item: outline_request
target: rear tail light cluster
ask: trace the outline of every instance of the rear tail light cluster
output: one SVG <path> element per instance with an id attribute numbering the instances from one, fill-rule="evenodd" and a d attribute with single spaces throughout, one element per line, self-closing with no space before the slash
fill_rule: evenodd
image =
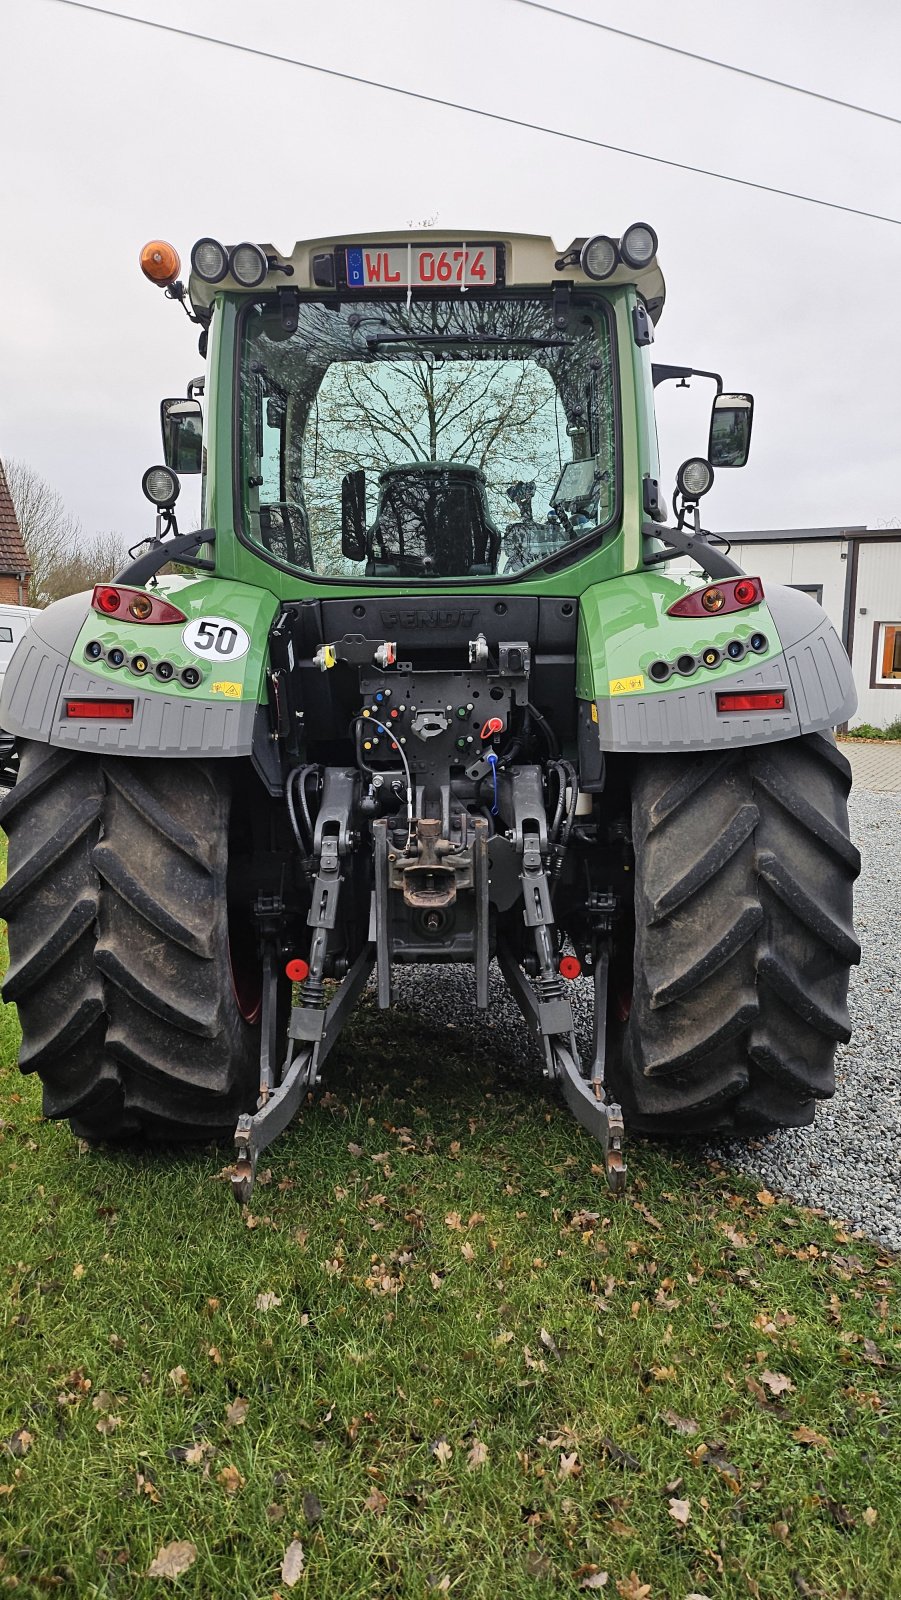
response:
<path id="1" fill-rule="evenodd" d="M 180 609 L 168 602 L 143 590 L 110 585 L 97 585 L 93 591 L 91 606 L 97 612 L 107 617 L 157 625 L 184 622 L 187 618 Z"/>
<path id="2" fill-rule="evenodd" d="M 701 617 L 725 614 L 746 609 L 761 602 L 765 596 L 760 578 L 743 576 L 735 579 L 728 579 L 693 592 L 682 597 L 667 608 L 667 615 L 683 617 Z"/>

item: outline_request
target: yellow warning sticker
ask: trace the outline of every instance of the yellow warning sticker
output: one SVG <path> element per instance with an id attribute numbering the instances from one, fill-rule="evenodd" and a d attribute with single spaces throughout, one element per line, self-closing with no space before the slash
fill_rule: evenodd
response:
<path id="1" fill-rule="evenodd" d="M 618 695 L 642 691 L 646 685 L 643 674 L 638 674 L 609 680 L 609 691 L 611 695 Z"/>
<path id="2" fill-rule="evenodd" d="M 211 692 L 215 694 L 221 694 L 231 698 L 235 698 L 240 699 L 242 695 L 242 685 L 240 682 L 224 681 L 219 681 L 211 684 Z"/>
<path id="3" fill-rule="evenodd" d="M 591 718 L 594 723 L 598 723 L 598 711 L 596 701 L 591 701 Z"/>

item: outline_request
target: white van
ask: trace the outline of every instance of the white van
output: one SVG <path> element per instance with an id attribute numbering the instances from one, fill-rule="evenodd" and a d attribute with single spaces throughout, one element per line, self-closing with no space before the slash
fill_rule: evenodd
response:
<path id="1" fill-rule="evenodd" d="M 3 677 L 16 647 L 24 635 L 33 618 L 38 615 L 38 608 L 0 603 L 0 687 L 2 687 Z"/>
<path id="2" fill-rule="evenodd" d="M 0 689 L 8 665 L 16 648 L 34 617 L 38 615 L 37 608 L 0 603 Z M 18 758 L 14 738 L 0 727 L 0 794 L 15 783 L 18 769 Z"/>

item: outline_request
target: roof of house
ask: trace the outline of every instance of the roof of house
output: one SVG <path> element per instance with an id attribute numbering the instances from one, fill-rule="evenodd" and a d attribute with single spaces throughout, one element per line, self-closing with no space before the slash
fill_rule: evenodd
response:
<path id="1" fill-rule="evenodd" d="M 22 537 L 16 513 L 3 467 L 0 460 L 0 574 L 30 574 L 31 567 Z"/>

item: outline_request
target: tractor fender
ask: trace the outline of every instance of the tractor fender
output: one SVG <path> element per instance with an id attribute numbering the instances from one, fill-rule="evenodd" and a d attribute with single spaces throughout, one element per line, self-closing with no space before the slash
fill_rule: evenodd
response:
<path id="1" fill-rule="evenodd" d="M 857 708 L 857 695 L 847 654 L 829 617 L 811 596 L 783 585 L 766 585 L 766 604 L 779 637 L 780 649 L 762 659 L 747 656 L 736 671 L 718 671 L 702 683 L 688 684 L 673 680 L 653 693 L 631 692 L 597 699 L 580 719 L 580 747 L 584 755 L 597 739 L 601 751 L 638 754 L 731 748 L 796 737 L 832 728 L 844 724 Z M 717 693 L 756 691 L 786 691 L 784 710 L 725 713 L 717 711 Z"/>
<path id="2" fill-rule="evenodd" d="M 81 652 L 85 635 L 101 625 L 92 619 L 89 592 L 63 598 L 39 613 L 17 647 L 7 669 L 0 698 L 0 725 L 14 736 L 60 747 L 128 756 L 213 757 L 251 756 L 260 742 L 261 690 L 259 661 L 254 659 L 247 683 L 212 684 L 218 694 L 168 692 L 158 680 L 151 687 L 126 669 L 115 674 L 93 671 Z M 133 715 L 128 721 L 71 719 L 66 715 L 67 700 L 125 699 L 133 701 Z M 172 597 L 183 601 L 187 589 Z M 265 640 L 269 619 L 267 614 L 263 634 Z M 268 612 L 276 605 L 269 596 Z"/>

